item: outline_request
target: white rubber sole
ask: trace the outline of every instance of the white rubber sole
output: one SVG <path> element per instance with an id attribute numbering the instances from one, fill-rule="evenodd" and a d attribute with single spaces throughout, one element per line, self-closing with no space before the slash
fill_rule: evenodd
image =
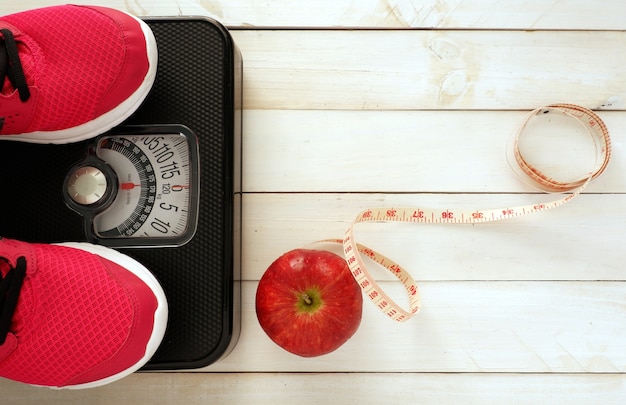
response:
<path id="1" fill-rule="evenodd" d="M 146 40 L 146 46 L 148 51 L 149 69 L 140 87 L 127 99 L 115 108 L 91 121 L 78 126 L 62 130 L 54 131 L 38 131 L 21 134 L 0 136 L 0 140 L 19 141 L 31 143 L 48 144 L 63 144 L 77 142 L 95 137 L 111 129 L 125 120 L 133 114 L 141 105 L 149 93 L 155 81 L 158 61 L 158 54 L 156 40 L 151 29 L 143 20 L 131 15 L 140 24 Z"/>
<path id="2" fill-rule="evenodd" d="M 151 288 L 157 299 L 158 304 L 154 316 L 154 320 L 153 329 L 150 338 L 146 347 L 146 351 L 141 360 L 129 368 L 106 378 L 88 383 L 55 388 L 68 389 L 81 389 L 92 388 L 108 384 L 118 380 L 131 374 L 138 370 L 148 362 L 154 354 L 160 345 L 164 336 L 166 329 L 168 317 L 168 306 L 165 294 L 160 284 L 151 272 L 144 266 L 134 259 L 113 249 L 104 246 L 87 243 L 75 242 L 59 243 L 58 245 L 82 250 L 100 256 L 125 268 L 130 271 L 138 277 Z"/>

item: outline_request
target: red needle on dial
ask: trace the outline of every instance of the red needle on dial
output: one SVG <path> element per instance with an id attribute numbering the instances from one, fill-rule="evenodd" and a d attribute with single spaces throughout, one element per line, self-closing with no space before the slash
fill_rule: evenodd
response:
<path id="1" fill-rule="evenodd" d="M 138 184 L 135 184 L 130 182 L 120 183 L 120 189 L 123 190 L 131 190 L 135 188 L 135 187 L 139 187 L 142 185 Z"/>

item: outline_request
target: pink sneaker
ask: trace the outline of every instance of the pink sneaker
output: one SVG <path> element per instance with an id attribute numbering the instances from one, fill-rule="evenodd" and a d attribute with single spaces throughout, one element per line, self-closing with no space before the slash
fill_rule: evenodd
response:
<path id="1" fill-rule="evenodd" d="M 33 385 L 63 388 L 87 388 L 103 385 L 121 378 L 135 371 L 149 361 L 163 338 L 167 321 L 167 305 L 165 296 L 157 281 L 145 267 L 120 252 L 102 246 L 80 243 L 56 245 L 33 244 L 0 238 L 0 376 Z"/>
<path id="2" fill-rule="evenodd" d="M 14 14 L 0 18 L 0 139 L 18 140 L 37 143 L 64 143 L 84 140 L 104 132 L 126 119 L 137 109 L 148 94 L 156 77 L 157 51 L 155 38 L 146 23 L 124 12 L 102 7 L 64 5 L 37 9 Z"/>

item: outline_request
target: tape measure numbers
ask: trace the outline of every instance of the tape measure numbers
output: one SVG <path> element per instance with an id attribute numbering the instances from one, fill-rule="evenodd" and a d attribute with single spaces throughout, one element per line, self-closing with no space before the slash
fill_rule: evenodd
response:
<path id="1" fill-rule="evenodd" d="M 569 193 L 551 202 L 504 208 L 470 211 L 416 207 L 394 208 L 372 208 L 360 212 L 345 233 L 343 240 L 331 240 L 342 244 L 346 260 L 352 274 L 366 296 L 385 314 L 396 321 L 406 321 L 421 309 L 420 296 L 417 284 L 409 272 L 397 263 L 381 254 L 358 243 L 354 235 L 354 229 L 356 225 L 369 222 L 398 222 L 456 224 L 462 223 L 473 224 L 507 219 L 555 208 L 565 204 L 581 193 L 589 183 L 606 169 L 611 155 L 610 137 L 606 125 L 593 111 L 580 106 L 569 104 L 555 104 L 530 111 L 512 138 L 508 153 L 510 166 L 519 174 L 524 176 L 539 189 L 548 192 Z M 579 178 L 569 181 L 559 180 L 545 174 L 529 163 L 520 148 L 520 140 L 529 124 L 536 116 L 555 112 L 573 120 L 589 134 L 595 147 L 595 163 L 593 169 Z M 370 273 L 364 261 L 363 256 L 367 257 L 392 273 L 403 285 L 409 298 L 408 311 L 399 305 L 383 290 Z"/>

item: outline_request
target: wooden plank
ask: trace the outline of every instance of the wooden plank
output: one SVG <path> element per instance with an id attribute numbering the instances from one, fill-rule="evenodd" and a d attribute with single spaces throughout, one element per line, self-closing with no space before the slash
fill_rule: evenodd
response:
<path id="1" fill-rule="evenodd" d="M 248 192 L 471 192 L 485 193 L 536 192 L 512 171 L 506 156 L 509 140 L 522 123 L 528 111 L 285 111 L 247 110 L 244 114 L 243 159 L 243 191 Z M 599 115 L 609 128 L 614 146 L 612 159 L 607 170 L 589 186 L 588 192 L 618 193 L 626 191 L 623 175 L 626 170 L 626 153 L 620 145 L 625 141 L 626 113 L 619 111 L 600 111 Z M 567 154 L 576 146 L 593 155 L 593 145 L 583 144 L 591 138 L 572 120 L 563 123 L 567 132 L 560 149 L 555 151 L 548 149 L 550 160 L 566 171 L 582 175 L 578 156 Z M 538 127 L 549 132 L 557 128 L 551 125 L 547 116 L 542 116 L 543 121 L 538 122 Z M 537 142 L 534 146 L 538 152 L 545 147 L 545 143 Z M 581 143 L 575 143 L 575 136 L 579 136 Z"/>
<path id="2" fill-rule="evenodd" d="M 418 280 L 625 280 L 623 242 L 626 238 L 626 217 L 623 212 L 626 201 L 626 195 L 605 195 L 592 194 L 581 196 L 560 208 L 500 222 L 471 225 L 372 223 L 357 225 L 355 234 L 358 241 L 400 263 Z M 358 213 L 370 207 L 389 207 L 408 206 L 440 208 L 495 208 L 527 203 L 540 196 L 488 194 L 469 195 L 453 194 L 255 194 L 243 196 L 243 280 L 259 280 L 266 268 L 282 253 L 300 247 L 330 249 L 341 255 L 340 245 L 316 245 L 312 242 L 332 238 L 342 238 L 345 231 Z M 372 264 L 376 278 L 384 280 L 394 279 L 384 269 Z"/>
<path id="3" fill-rule="evenodd" d="M 434 109 L 529 109 L 556 102 L 567 102 L 595 108 L 620 109 L 626 105 L 626 78 L 621 67 L 626 64 L 626 54 L 620 51 L 626 47 L 626 31 L 502 31 L 494 35 L 493 31 L 307 31 L 245 31 L 232 32 L 245 60 L 244 105 L 245 109 L 398 110 Z"/>
<path id="4" fill-rule="evenodd" d="M 106 387 L 80 391 L 57 391 L 21 385 L 7 381 L 0 381 L 0 390 L 3 394 L 3 404 L 35 404 L 44 402 L 48 405 L 63 404 L 82 404 L 99 405 L 120 403 L 157 405 L 184 404 L 191 405 L 247 403 L 272 405 L 295 402 L 300 405 L 328 403 L 355 404 L 371 403 L 416 404 L 499 404 L 558 403 L 599 405 L 623 403 L 626 398 L 626 376 L 618 374 L 598 375 L 484 374 L 368 373 L 364 374 L 342 373 L 323 374 L 311 373 L 275 373 L 269 374 L 255 373 L 175 374 L 138 373 Z"/>
<path id="5" fill-rule="evenodd" d="M 626 285 L 622 282 L 493 282 L 425 282 L 420 285 L 423 308 L 417 316 L 404 323 L 398 323 L 389 319 L 372 304 L 364 301 L 362 323 L 356 334 L 338 350 L 327 355 L 314 358 L 301 358 L 285 351 L 272 342 L 259 326 L 254 309 L 257 282 L 243 282 L 242 325 L 240 340 L 231 354 L 203 371 L 252 372 L 399 372 L 562 373 L 624 373 L 626 369 L 626 353 L 623 349 L 623 337 L 626 332 Z M 404 296 L 401 283 L 384 282 L 383 287 L 402 304 Z"/>
<path id="6" fill-rule="evenodd" d="M 604 0 L 601 7 L 595 7 L 583 0 L 547 1 L 533 0 L 501 2 L 490 0 L 448 0 L 444 2 L 433 0 L 420 1 L 394 0 L 320 0 L 313 2 L 295 2 L 288 0 L 274 0 L 270 2 L 243 0 L 220 1 L 216 0 L 76 0 L 76 4 L 101 4 L 127 10 L 139 15 L 210 15 L 233 27 L 316 27 L 321 28 L 334 27 L 422 28 L 537 29 L 611 29 L 620 30 L 626 28 L 623 17 L 626 7 L 621 0 Z M 2 5 L 3 14 L 40 6 L 45 2 L 41 0 L 25 0 Z M 52 0 L 44 4 L 62 3 L 62 0 Z"/>
<path id="7" fill-rule="evenodd" d="M 625 29 L 624 19 L 618 17 L 626 12 L 625 4 L 617 0 L 603 2 L 601 7 L 590 7 L 588 2 L 577 0 L 555 1 L 516 1 L 503 3 L 491 0 L 468 1 L 456 0 L 442 2 L 435 0 L 420 1 L 392 0 L 324 0 L 311 3 L 294 2 L 287 0 L 274 0 L 269 4 L 239 0 L 226 2 L 212 1 L 200 2 L 204 9 L 224 20 L 229 25 L 234 26 L 293 27 L 368 27 L 401 28 L 436 28 L 553 29 Z"/>

